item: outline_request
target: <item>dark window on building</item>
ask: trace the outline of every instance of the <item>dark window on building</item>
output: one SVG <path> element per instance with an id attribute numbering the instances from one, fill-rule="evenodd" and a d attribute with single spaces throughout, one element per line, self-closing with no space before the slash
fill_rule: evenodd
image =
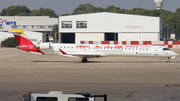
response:
<path id="1" fill-rule="evenodd" d="M 75 43 L 75 33 L 61 33 L 61 42 L 64 43 Z"/>
<path id="2" fill-rule="evenodd" d="M 17 26 L 15 25 L 13 25 L 12 28 L 17 28 Z M 3 25 L 0 26 L 1 28 L 2 26 Z"/>
<path id="3" fill-rule="evenodd" d="M 87 21 L 77 21 L 76 23 L 76 27 L 79 28 L 87 28 Z"/>
<path id="4" fill-rule="evenodd" d="M 37 100 L 35 101 L 58 101 L 58 98 L 56 97 L 37 97 Z"/>
<path id="5" fill-rule="evenodd" d="M 68 98 L 68 101 L 89 101 L 89 98 Z"/>
<path id="6" fill-rule="evenodd" d="M 72 21 L 62 21 L 62 28 L 72 28 Z"/>
<path id="7" fill-rule="evenodd" d="M 105 41 L 118 41 L 118 33 L 105 33 Z"/>

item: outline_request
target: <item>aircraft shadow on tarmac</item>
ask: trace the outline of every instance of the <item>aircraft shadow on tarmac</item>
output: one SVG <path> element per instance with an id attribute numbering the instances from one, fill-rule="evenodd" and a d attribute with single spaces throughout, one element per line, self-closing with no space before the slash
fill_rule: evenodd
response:
<path id="1" fill-rule="evenodd" d="M 86 63 L 168 63 L 165 61 L 89 61 Z M 34 62 L 62 62 L 75 63 L 81 63 L 81 61 L 31 61 Z M 169 63 L 180 63 L 180 61 L 172 61 Z"/>

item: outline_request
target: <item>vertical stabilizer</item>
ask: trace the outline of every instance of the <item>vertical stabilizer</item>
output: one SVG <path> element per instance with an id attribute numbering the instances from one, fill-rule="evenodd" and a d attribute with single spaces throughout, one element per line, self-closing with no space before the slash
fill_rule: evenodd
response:
<path id="1" fill-rule="evenodd" d="M 18 29 L 14 29 L 16 30 L 12 30 L 8 31 L 8 32 L 12 33 L 20 46 L 22 45 L 35 46 L 27 37 L 22 30 Z"/>
<path id="2" fill-rule="evenodd" d="M 38 54 L 44 54 L 42 51 L 35 47 L 35 44 L 29 40 L 27 36 L 25 35 L 23 31 L 19 29 L 14 29 L 16 30 L 12 30 L 8 31 L 8 32 L 13 34 L 15 38 L 19 45 L 18 48 L 22 50 L 29 51 L 27 52 L 32 52 Z"/>

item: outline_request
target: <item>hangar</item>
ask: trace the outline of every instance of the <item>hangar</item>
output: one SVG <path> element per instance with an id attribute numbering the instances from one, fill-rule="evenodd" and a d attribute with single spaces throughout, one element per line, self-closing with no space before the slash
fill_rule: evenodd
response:
<path id="1" fill-rule="evenodd" d="M 160 37 L 162 30 L 162 22 L 160 17 L 143 16 L 139 15 L 122 14 L 118 13 L 100 12 L 96 13 L 82 14 L 77 15 L 63 16 L 59 16 L 59 42 L 66 43 L 74 43 L 79 44 L 81 40 L 82 41 L 160 41 Z"/>

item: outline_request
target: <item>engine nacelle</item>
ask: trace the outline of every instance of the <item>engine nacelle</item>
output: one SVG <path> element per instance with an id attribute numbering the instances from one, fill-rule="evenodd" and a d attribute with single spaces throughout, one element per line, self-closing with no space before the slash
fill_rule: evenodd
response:
<path id="1" fill-rule="evenodd" d="M 39 43 L 41 44 L 36 44 L 35 47 L 41 49 L 50 49 L 50 43 Z"/>

